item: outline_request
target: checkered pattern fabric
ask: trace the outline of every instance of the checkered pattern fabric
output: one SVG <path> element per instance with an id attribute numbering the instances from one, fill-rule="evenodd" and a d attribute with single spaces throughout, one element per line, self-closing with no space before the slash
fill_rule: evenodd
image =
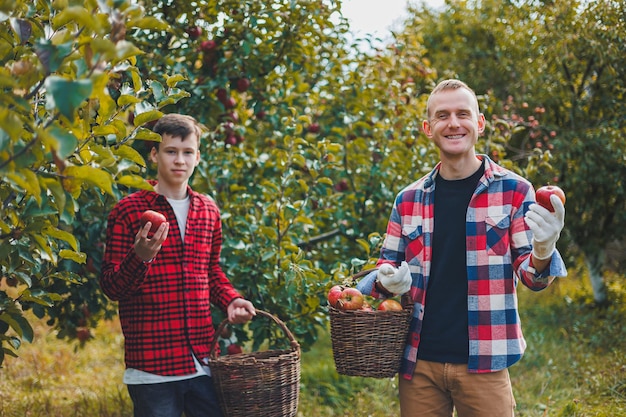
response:
<path id="1" fill-rule="evenodd" d="M 466 217 L 466 255 L 468 282 L 469 356 L 468 371 L 477 373 L 497 371 L 512 365 L 520 359 L 526 347 L 520 324 L 516 291 L 518 280 L 533 291 L 539 291 L 547 287 L 555 276 L 566 276 L 566 269 L 560 254 L 556 250 L 549 267 L 539 275 L 530 262 L 532 235 L 524 220 L 524 213 L 535 200 L 534 189 L 528 181 L 512 172 L 501 167 L 484 155 L 479 155 L 485 162 L 485 171 L 470 202 Z M 386 237 L 378 264 L 391 263 L 397 266 L 404 260 L 408 261 L 413 281 L 410 293 L 416 305 L 400 373 L 405 378 L 410 379 L 415 368 L 431 264 L 433 227 L 435 177 L 439 169 L 439 164 L 431 173 L 405 188 L 397 195 L 388 224 Z M 380 296 L 372 285 L 376 274 L 369 274 L 358 287 L 375 296 Z"/>
<path id="2" fill-rule="evenodd" d="M 163 196 L 151 191 L 139 191 L 120 200 L 108 217 L 106 246 L 100 283 L 103 291 L 109 298 L 119 302 L 119 314 L 125 338 L 125 366 L 155 374 L 169 376 L 190 374 L 196 371 L 191 353 L 200 358 L 207 358 L 215 334 L 210 311 L 211 302 L 225 311 L 232 300 L 240 296 L 219 266 L 222 238 L 220 213 L 213 200 L 189 189 L 190 202 L 184 243 L 172 208 Z M 163 213 L 170 223 L 169 234 L 160 251 L 153 261 L 147 264 L 137 257 L 133 249 L 135 236 L 140 227 L 140 216 L 147 208 Z"/>

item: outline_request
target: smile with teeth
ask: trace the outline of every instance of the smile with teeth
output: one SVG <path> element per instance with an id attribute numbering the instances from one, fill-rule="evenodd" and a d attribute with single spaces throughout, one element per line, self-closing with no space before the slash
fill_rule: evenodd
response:
<path id="1" fill-rule="evenodd" d="M 446 135 L 446 138 L 449 139 L 460 139 L 464 137 L 466 135 L 462 134 L 458 134 L 454 135 Z"/>

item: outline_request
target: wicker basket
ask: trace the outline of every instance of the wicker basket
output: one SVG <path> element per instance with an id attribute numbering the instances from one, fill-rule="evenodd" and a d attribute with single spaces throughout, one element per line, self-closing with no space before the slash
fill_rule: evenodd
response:
<path id="1" fill-rule="evenodd" d="M 407 296 L 402 296 L 403 311 L 384 311 L 340 310 L 329 306 L 331 339 L 334 360 L 337 372 L 342 375 L 381 378 L 392 377 L 398 372 L 405 346 L 413 310 L 413 304 Z M 363 271 L 353 277 L 353 281 L 370 271 Z"/>
<path id="2" fill-rule="evenodd" d="M 271 319 L 280 326 L 290 341 L 291 348 L 284 350 L 268 350 L 268 351 L 219 356 L 216 349 L 217 337 L 212 346 L 209 360 L 209 364 L 224 417 L 295 417 L 297 413 L 300 384 L 300 363 L 301 355 L 300 346 L 283 322 L 269 313 L 256 309 L 257 316 L 265 316 Z M 219 334 L 228 321 L 224 319 L 215 334 Z"/>

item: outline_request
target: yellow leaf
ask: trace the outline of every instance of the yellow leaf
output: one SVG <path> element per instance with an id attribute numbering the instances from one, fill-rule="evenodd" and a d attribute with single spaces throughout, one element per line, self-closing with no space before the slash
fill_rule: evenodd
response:
<path id="1" fill-rule="evenodd" d="M 83 26 L 95 31 L 99 28 L 97 22 L 86 8 L 78 6 L 71 6 L 64 9 L 52 19 L 52 25 L 55 30 L 60 28 L 70 23 L 73 23 L 79 26 Z"/>
<path id="2" fill-rule="evenodd" d="M 78 243 L 75 237 L 71 233 L 64 231 L 52 226 L 47 226 L 42 229 L 42 233 L 51 237 L 62 240 L 66 242 L 76 251 L 78 251 Z"/>
<path id="3" fill-rule="evenodd" d="M 166 83 L 170 88 L 175 86 L 178 82 L 186 80 L 187 78 L 181 74 L 176 74 L 169 77 L 167 77 Z"/>
<path id="4" fill-rule="evenodd" d="M 87 258 L 85 253 L 72 251 L 65 249 L 63 249 L 59 251 L 59 256 L 64 259 L 67 259 L 72 260 L 80 264 L 84 264 L 85 263 Z"/>
<path id="5" fill-rule="evenodd" d="M 144 177 L 137 175 L 125 175 L 120 177 L 117 181 L 118 184 L 137 189 L 153 190 L 153 186 L 146 181 Z"/>
<path id="6" fill-rule="evenodd" d="M 147 123 L 158 119 L 163 116 L 162 112 L 158 110 L 152 110 L 137 115 L 135 116 L 134 123 L 135 126 L 141 126 Z"/>
<path id="7" fill-rule="evenodd" d="M 14 173 L 10 173 L 6 174 L 6 178 L 29 194 L 34 197 L 38 204 L 41 205 L 41 192 L 38 179 L 35 173 L 31 170 L 27 168 L 23 168 Z"/>
<path id="8" fill-rule="evenodd" d="M 120 157 L 125 158 L 136 163 L 144 168 L 146 165 L 145 161 L 141 154 L 131 147 L 126 145 L 122 145 L 117 148 L 112 148 L 114 154 Z"/>
<path id="9" fill-rule="evenodd" d="M 158 134 L 148 129 L 144 128 L 139 128 L 136 132 L 134 138 L 134 139 L 139 140 L 144 140 L 157 142 L 161 142 L 161 136 Z"/>
<path id="10" fill-rule="evenodd" d="M 131 104 L 135 104 L 141 102 L 141 99 L 137 98 L 137 97 L 125 94 L 122 94 L 118 99 L 117 103 L 119 107 Z"/>
<path id="11" fill-rule="evenodd" d="M 92 184 L 113 196 L 112 183 L 112 176 L 106 171 L 85 165 L 82 166 L 73 166 L 67 167 L 64 173 L 67 176 L 76 180 L 82 180 Z"/>

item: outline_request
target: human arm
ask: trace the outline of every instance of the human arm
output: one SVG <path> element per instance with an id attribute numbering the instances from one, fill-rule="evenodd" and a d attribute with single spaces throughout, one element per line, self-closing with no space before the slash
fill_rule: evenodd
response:
<path id="1" fill-rule="evenodd" d="M 523 203 L 519 205 L 520 209 L 516 211 L 513 218 L 512 245 L 512 250 L 514 269 L 524 285 L 534 291 L 542 290 L 551 284 L 555 277 L 562 277 L 567 276 L 566 266 L 558 250 L 550 245 L 543 245 L 534 241 L 534 235 L 526 216 L 531 212 L 530 208 L 535 205 L 535 196 L 533 188 L 529 184 Z M 533 251 L 539 249 L 539 256 L 534 256 Z M 543 237 L 539 238 L 543 243 Z"/>
<path id="2" fill-rule="evenodd" d="M 138 211 L 134 204 L 124 199 L 112 209 L 107 219 L 106 242 L 100 280 L 100 285 L 103 291 L 110 299 L 117 301 L 131 296 L 139 290 L 147 275 L 150 268 L 150 261 L 156 256 L 167 236 L 169 224 L 163 224 L 151 239 L 147 238 L 150 225 L 146 225 L 137 231 Z"/>
<path id="3" fill-rule="evenodd" d="M 564 225 L 565 209 L 562 201 L 555 195 L 551 195 L 550 200 L 554 208 L 554 212 L 551 212 L 538 204 L 531 204 L 525 215 L 525 220 L 533 234 L 531 255 L 533 264 L 536 270 L 541 272 L 549 265 L 558 240 Z"/>

